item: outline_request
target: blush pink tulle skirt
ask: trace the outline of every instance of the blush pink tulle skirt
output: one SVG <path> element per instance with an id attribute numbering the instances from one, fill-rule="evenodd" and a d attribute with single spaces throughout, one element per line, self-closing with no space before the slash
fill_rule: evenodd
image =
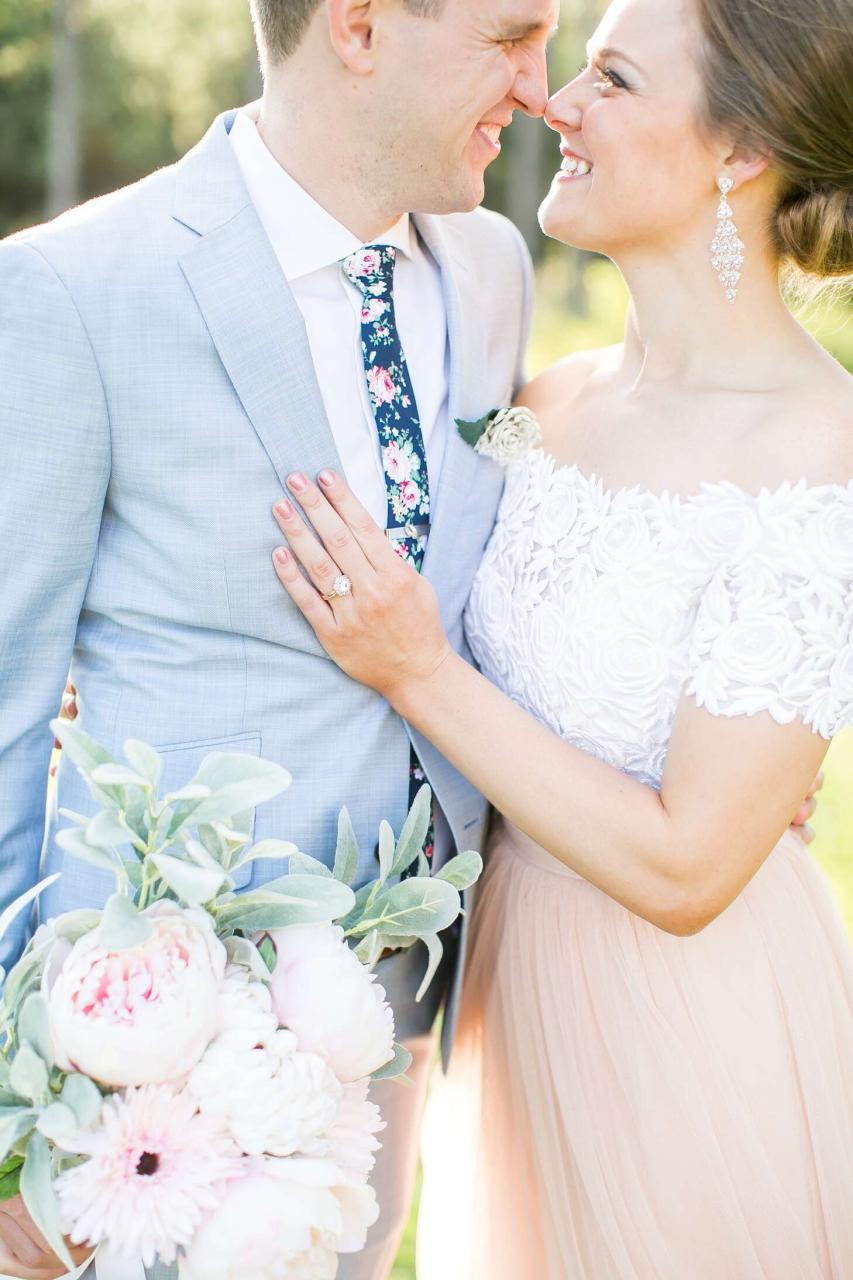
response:
<path id="1" fill-rule="evenodd" d="M 690 939 L 670 936 L 628 912 L 511 827 L 498 827 L 474 914 L 472 948 L 461 1023 L 449 1074 L 434 1091 L 424 1137 L 425 1181 L 418 1244 L 418 1280 L 851 1280 L 853 1276 L 853 954 L 828 884 L 800 839 L 788 833 L 740 898 L 706 930 Z"/>

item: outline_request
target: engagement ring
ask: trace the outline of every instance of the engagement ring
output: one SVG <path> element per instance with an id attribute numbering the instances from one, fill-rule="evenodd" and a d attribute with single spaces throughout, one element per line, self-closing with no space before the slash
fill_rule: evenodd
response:
<path id="1" fill-rule="evenodd" d="M 340 575 L 335 579 L 330 593 L 321 593 L 324 601 L 328 602 L 338 598 L 350 595 L 352 590 L 352 585 L 350 579 L 345 575 Z"/>

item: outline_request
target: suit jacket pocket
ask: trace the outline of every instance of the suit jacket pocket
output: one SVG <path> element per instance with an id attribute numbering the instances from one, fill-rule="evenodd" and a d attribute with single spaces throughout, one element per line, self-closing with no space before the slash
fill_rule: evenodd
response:
<path id="1" fill-rule="evenodd" d="M 223 737 L 168 744 L 156 748 L 164 761 L 163 777 L 159 790 L 161 795 L 188 784 L 207 755 L 216 752 L 243 754 L 257 757 L 261 756 L 261 735 L 256 731 Z M 233 874 L 236 888 L 242 888 L 250 883 L 252 876 L 252 865 L 248 864 Z M 254 834 L 254 812 L 248 829 L 241 827 L 251 838 Z"/>

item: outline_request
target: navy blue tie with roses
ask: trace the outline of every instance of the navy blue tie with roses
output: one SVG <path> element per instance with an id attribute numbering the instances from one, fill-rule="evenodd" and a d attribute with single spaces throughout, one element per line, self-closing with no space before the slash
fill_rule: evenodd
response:
<path id="1" fill-rule="evenodd" d="M 341 263 L 346 277 L 361 292 L 361 335 L 363 359 L 369 397 L 377 429 L 386 484 L 388 534 L 397 553 L 421 573 L 423 566 L 430 526 L 430 494 L 426 452 L 415 395 L 397 327 L 393 291 L 396 248 L 385 245 L 363 247 Z M 410 763 L 409 798 L 411 804 L 426 778 L 413 748 Z M 425 856 L 431 860 L 434 842 L 434 827 L 431 821 L 424 849 Z"/>

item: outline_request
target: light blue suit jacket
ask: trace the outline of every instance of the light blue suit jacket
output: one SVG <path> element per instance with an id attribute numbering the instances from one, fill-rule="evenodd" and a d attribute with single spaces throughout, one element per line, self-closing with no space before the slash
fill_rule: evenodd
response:
<path id="1" fill-rule="evenodd" d="M 347 803 L 363 850 L 362 878 L 375 874 L 374 851 L 380 818 L 399 828 L 405 816 L 410 733 L 382 698 L 346 678 L 329 659 L 274 577 L 269 554 L 280 539 L 270 511 L 291 470 L 341 466 L 318 389 L 303 320 L 249 199 L 228 139 L 229 112 L 179 164 L 0 244 L 0 897 L 4 905 L 45 874 L 61 868 L 63 877 L 42 899 L 42 916 L 103 900 L 112 885 L 100 871 L 64 855 L 54 842 L 55 810 L 44 822 L 50 731 L 69 669 L 80 693 L 81 726 L 116 754 L 128 737 L 145 739 L 166 756 L 166 785 L 188 781 L 204 756 L 215 749 L 254 753 L 285 764 L 295 778 L 290 792 L 257 810 L 254 837 L 284 837 L 327 862 L 334 847 L 337 812 Z M 510 400 L 521 375 L 531 304 L 530 262 L 517 230 L 495 214 L 479 211 L 466 215 L 416 217 L 416 228 L 440 266 L 446 298 L 451 350 L 451 412 L 470 420 Z M 461 614 L 496 514 L 503 474 L 451 431 L 442 470 L 425 570 L 439 592 L 444 622 L 454 645 L 465 653 Z M 486 807 L 481 797 L 428 742 L 412 736 L 459 848 L 481 847 Z M 86 814 L 94 807 L 73 766 L 60 765 L 57 804 Z M 4 964 L 19 952 L 25 938 L 25 921 L 6 938 Z M 246 871 L 253 884 L 280 873 L 280 865 L 258 862 Z M 400 1007 L 401 1034 L 417 1029 Z"/>

